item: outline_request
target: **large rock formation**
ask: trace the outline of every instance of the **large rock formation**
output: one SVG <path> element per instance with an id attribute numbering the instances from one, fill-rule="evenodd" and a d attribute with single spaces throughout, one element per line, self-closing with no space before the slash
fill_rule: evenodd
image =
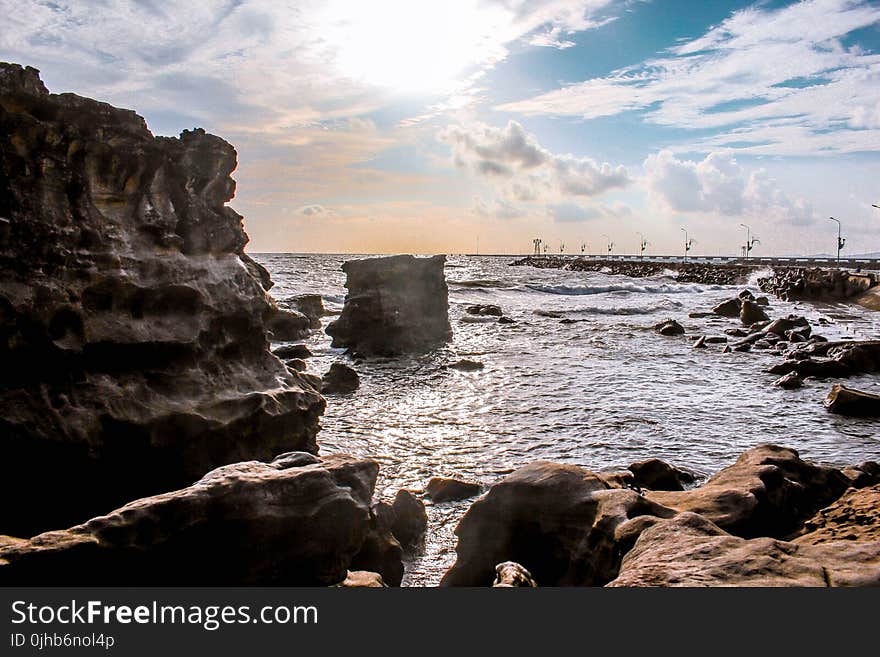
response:
<path id="1" fill-rule="evenodd" d="M 338 454 L 321 459 L 307 453 L 295 452 L 280 456 L 270 463 L 252 461 L 225 466 L 211 472 L 188 488 L 134 501 L 113 512 L 67 530 L 47 532 L 28 540 L 0 540 L 0 582 L 4 585 L 90 585 L 329 585 L 344 581 L 353 563 L 374 566 L 363 552 L 367 538 L 376 532 L 371 520 L 370 503 L 379 466 L 373 461 Z M 398 555 L 397 566 L 403 572 Z"/>
<path id="2" fill-rule="evenodd" d="M 267 272 L 242 252 L 247 240 L 240 216 L 225 204 L 234 194 L 235 149 L 223 140 L 199 130 L 183 132 L 179 138 L 154 137 L 138 114 L 71 94 L 49 95 L 35 69 L 0 63 L 0 363 L 0 496 L 7 501 L 0 513 L 0 531 L 23 536 L 84 520 L 134 498 L 187 485 L 218 465 L 296 450 L 316 452 L 317 421 L 325 403 L 307 380 L 287 369 L 268 350 L 266 324 L 276 312 Z"/>
<path id="3" fill-rule="evenodd" d="M 346 286 L 348 291 L 341 316 L 327 327 L 326 332 L 333 338 L 332 347 L 345 347 L 366 354 L 389 355 L 429 349 L 449 340 L 452 334 L 448 316 L 448 290 L 444 274 L 445 256 L 441 255 L 425 258 L 417 258 L 410 255 L 395 256 L 347 261 L 342 268 L 347 275 Z"/>

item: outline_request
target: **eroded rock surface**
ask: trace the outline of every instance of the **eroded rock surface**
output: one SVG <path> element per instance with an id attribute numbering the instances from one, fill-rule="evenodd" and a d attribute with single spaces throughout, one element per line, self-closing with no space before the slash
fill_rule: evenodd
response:
<path id="1" fill-rule="evenodd" d="M 322 459 L 304 452 L 284 454 L 270 463 L 253 461 L 227 465 L 211 472 L 190 487 L 134 501 L 117 510 L 70 529 L 45 533 L 26 541 L 0 542 L 0 582 L 4 585 L 241 585 L 245 584 L 330 585 L 343 581 L 355 562 L 376 563 L 363 553 L 368 536 L 379 536 L 369 508 L 379 467 L 373 460 L 335 454 Z"/>
<path id="2" fill-rule="evenodd" d="M 201 130 L 184 131 L 179 138 L 154 137 L 138 114 L 71 94 L 49 95 L 35 69 L 0 63 L 0 377 L 0 497 L 17 503 L 2 505 L 0 531 L 24 536 L 82 521 L 137 497 L 185 486 L 219 465 L 250 459 L 266 459 L 289 450 L 317 451 L 315 439 L 324 402 L 318 393 L 268 352 L 267 326 L 278 310 L 266 291 L 272 285 L 267 271 L 242 252 L 248 239 L 240 216 L 225 204 L 233 197 L 236 153 L 230 144 Z"/>

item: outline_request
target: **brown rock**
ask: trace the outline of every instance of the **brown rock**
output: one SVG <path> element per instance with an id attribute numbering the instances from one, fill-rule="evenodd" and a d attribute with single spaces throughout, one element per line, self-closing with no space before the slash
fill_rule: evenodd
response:
<path id="1" fill-rule="evenodd" d="M 684 490 L 684 485 L 694 483 L 694 475 L 659 459 L 652 458 L 631 464 L 628 468 L 634 475 L 634 482 L 638 487 L 651 490 L 678 491 Z"/>
<path id="2" fill-rule="evenodd" d="M 880 416 L 880 395 L 865 392 L 845 387 L 841 384 L 835 384 L 825 400 L 824 405 L 829 412 L 837 414 L 854 416 L 873 417 Z"/>
<path id="3" fill-rule="evenodd" d="M 528 587 L 535 588 L 537 585 L 529 572 L 518 563 L 509 561 L 498 564 L 495 569 L 496 571 L 496 576 L 492 586 L 497 588 L 514 587 Z"/>
<path id="4" fill-rule="evenodd" d="M 464 499 L 478 495 L 482 490 L 482 485 L 478 483 L 459 480 L 454 478 L 435 477 L 430 479 L 426 487 L 425 492 L 428 498 L 437 503 Z"/>
<path id="5" fill-rule="evenodd" d="M 408 490 L 400 489 L 396 495 L 392 507 L 394 514 L 394 520 L 391 526 L 391 531 L 401 544 L 405 546 L 416 544 L 424 535 L 428 521 L 424 503 Z"/>
<path id="6" fill-rule="evenodd" d="M 880 484 L 859 489 L 851 488 L 839 499 L 805 522 L 803 530 L 798 538 L 794 539 L 795 543 L 813 545 L 835 541 L 871 541 L 880 543 Z"/>

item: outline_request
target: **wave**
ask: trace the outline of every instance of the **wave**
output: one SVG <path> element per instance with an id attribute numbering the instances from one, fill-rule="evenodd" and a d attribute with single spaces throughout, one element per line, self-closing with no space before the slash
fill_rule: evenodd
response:
<path id="1" fill-rule="evenodd" d="M 720 286 L 703 286 L 696 284 L 670 284 L 664 283 L 656 285 L 640 285 L 633 283 L 616 284 L 589 286 L 544 285 L 529 285 L 525 287 L 533 291 L 551 294 L 571 296 L 602 294 L 616 292 L 623 292 L 653 294 L 700 293 L 709 290 L 724 289 Z"/>
<path id="2" fill-rule="evenodd" d="M 477 279 L 475 280 L 449 281 L 449 285 L 461 288 L 508 288 L 513 287 L 513 283 L 506 283 L 502 281 L 494 279 Z"/>
<path id="3" fill-rule="evenodd" d="M 685 304 L 674 301 L 663 301 L 647 306 L 590 306 L 561 310 L 536 310 L 532 312 L 536 315 L 554 318 L 566 318 L 579 315 L 609 315 L 622 316 L 651 314 L 657 312 L 674 310 L 680 308 Z"/>

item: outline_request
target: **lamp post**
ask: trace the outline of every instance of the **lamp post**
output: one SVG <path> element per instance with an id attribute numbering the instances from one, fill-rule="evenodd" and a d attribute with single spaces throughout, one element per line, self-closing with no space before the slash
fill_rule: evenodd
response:
<path id="1" fill-rule="evenodd" d="M 685 233 L 684 252 L 684 261 L 687 262 L 687 255 L 691 248 L 695 240 L 688 238 L 688 234 L 686 229 L 683 227 L 680 229 Z"/>
<path id="2" fill-rule="evenodd" d="M 747 228 L 747 239 L 745 245 L 744 252 L 744 256 L 747 261 L 750 257 L 750 252 L 754 247 L 755 243 L 760 244 L 760 240 L 756 237 L 752 237 L 750 233 L 750 227 L 747 225 L 741 223 L 740 226 Z"/>
<path id="3" fill-rule="evenodd" d="M 637 235 L 639 235 L 640 241 L 640 259 L 643 259 L 645 251 L 649 243 L 641 232 L 637 232 Z"/>
<path id="4" fill-rule="evenodd" d="M 837 219 L 833 217 L 829 217 L 829 219 L 837 223 L 838 227 L 837 246 L 837 261 L 838 267 L 840 262 L 840 252 L 845 245 L 846 239 L 841 236 L 841 222 Z"/>
<path id="5" fill-rule="evenodd" d="M 602 236 L 606 238 L 607 242 L 607 251 L 609 258 L 612 258 L 614 244 L 610 237 L 606 234 L 602 234 Z"/>

